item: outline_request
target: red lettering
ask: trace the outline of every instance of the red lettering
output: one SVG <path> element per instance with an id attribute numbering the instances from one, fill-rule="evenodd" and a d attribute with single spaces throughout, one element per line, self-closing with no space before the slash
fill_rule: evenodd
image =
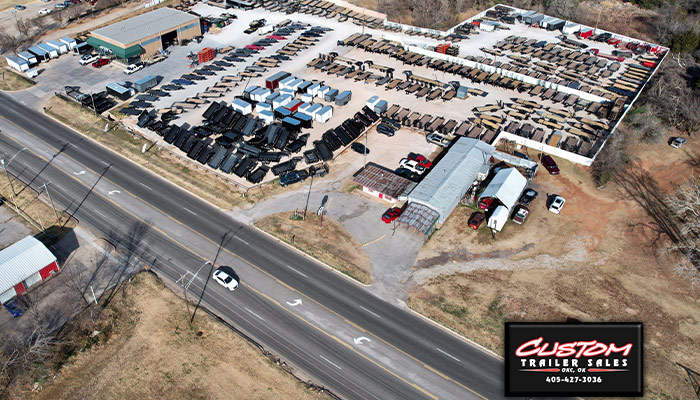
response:
<path id="1" fill-rule="evenodd" d="M 578 352 L 575 357 L 580 359 L 580 357 L 585 350 L 589 345 L 593 345 L 598 342 L 594 340 L 595 341 L 590 341 L 576 342 L 575 347 L 581 347 L 581 348 Z"/>
<path id="2" fill-rule="evenodd" d="M 535 354 L 539 351 L 539 345 L 544 338 L 540 337 L 536 339 L 534 339 L 524 343 L 515 350 L 515 355 L 519 357 L 528 357 Z M 529 347 L 534 347 L 534 350 L 523 350 Z"/>
<path id="3" fill-rule="evenodd" d="M 614 352 L 616 353 L 623 352 L 623 356 L 627 356 L 630 352 L 634 344 L 630 343 L 629 343 L 621 347 L 616 347 L 614 343 L 611 343 L 605 353 L 605 356 L 609 356 L 610 354 Z"/>
<path id="4" fill-rule="evenodd" d="M 570 343 L 565 343 L 559 346 L 559 350 L 556 356 L 559 357 L 569 357 L 575 354 L 576 352 L 575 348 L 576 342 L 572 342 Z"/>
<path id="5" fill-rule="evenodd" d="M 559 344 L 559 342 L 555 342 L 555 343 L 551 351 L 547 352 L 546 351 L 546 350 L 549 345 L 549 343 L 544 343 L 544 344 L 541 348 L 537 354 L 540 357 L 544 357 L 553 356 L 556 354 Z"/>
<path id="6" fill-rule="evenodd" d="M 584 351 L 583 354 L 586 357 L 591 357 L 600 355 L 604 353 L 608 350 L 608 346 L 607 346 L 603 343 L 597 342 L 591 347 Z"/>

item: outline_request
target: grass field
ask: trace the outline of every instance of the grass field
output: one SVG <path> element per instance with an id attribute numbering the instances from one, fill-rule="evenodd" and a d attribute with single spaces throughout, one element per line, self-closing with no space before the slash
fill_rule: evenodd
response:
<path id="1" fill-rule="evenodd" d="M 273 398 L 299 400 L 330 399 L 327 394 L 309 388 L 261 353 L 259 349 L 204 312 L 198 313 L 193 325 L 189 326 L 189 315 L 184 301 L 176 296 L 151 274 L 140 273 L 121 289 L 102 315 L 99 335 L 85 340 L 81 351 L 70 357 L 52 379 L 47 379 L 38 391 L 23 393 L 21 397 L 39 400 L 68 399 L 251 399 L 268 399 Z"/>
<path id="2" fill-rule="evenodd" d="M 51 206 L 47 204 L 48 198 L 45 192 L 41 193 L 36 192 L 30 188 L 26 188 L 22 182 L 10 175 L 10 180 L 14 189 L 15 197 L 3 170 L 0 177 L 0 195 L 6 200 L 3 206 L 7 207 L 16 213 L 16 209 L 13 203 L 13 197 L 22 216 L 18 220 L 23 222 L 34 234 L 38 234 L 42 232 L 42 226 L 45 232 L 41 235 L 37 236 L 45 245 L 49 246 L 57 242 L 69 231 L 76 226 L 76 221 L 58 208 L 56 214 Z M 55 221 L 58 214 L 59 221 Z M 49 184 L 49 192 L 51 187 Z"/>
<path id="3" fill-rule="evenodd" d="M 15 91 L 25 89 L 34 86 L 32 82 L 26 78 L 11 70 L 0 65 L 0 91 Z"/>
<path id="4" fill-rule="evenodd" d="M 294 246 L 309 255 L 327 264 L 341 272 L 363 283 L 368 284 L 372 283 L 371 270 L 371 264 L 368 257 L 359 242 L 338 222 L 327 216 L 323 217 L 323 228 L 320 227 L 318 215 L 309 212 L 305 221 L 290 219 L 291 213 L 287 212 L 267 216 L 255 222 L 257 227 L 290 244 L 294 234 Z"/>

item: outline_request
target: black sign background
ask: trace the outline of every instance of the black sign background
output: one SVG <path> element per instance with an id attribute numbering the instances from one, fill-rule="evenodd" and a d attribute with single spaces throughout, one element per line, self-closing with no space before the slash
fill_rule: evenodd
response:
<path id="1" fill-rule="evenodd" d="M 643 396 L 643 323 L 505 323 L 505 396 Z M 610 355 L 608 359 L 625 358 L 629 361 L 624 371 L 606 372 L 584 372 L 536 372 L 522 371 L 521 358 L 515 355 L 516 349 L 524 343 L 540 337 L 544 338 L 541 344 L 550 343 L 547 350 L 551 350 L 555 342 L 563 343 L 595 340 L 606 344 L 613 343 L 619 347 L 629 343 L 633 344 L 632 350 L 626 358 L 619 353 Z M 579 367 L 588 367 L 588 360 L 606 359 L 604 356 L 588 357 L 581 356 L 579 360 Z M 583 382 L 571 382 L 579 378 L 601 377 L 602 383 Z M 564 359 L 556 357 L 533 357 L 526 358 L 549 359 Z M 548 376 L 554 380 L 559 379 L 559 383 L 547 382 Z M 563 382 L 563 378 L 569 378 L 569 383 Z"/>

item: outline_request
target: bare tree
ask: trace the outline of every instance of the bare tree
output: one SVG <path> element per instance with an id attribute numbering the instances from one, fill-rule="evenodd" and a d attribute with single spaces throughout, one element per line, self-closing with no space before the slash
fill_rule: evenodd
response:
<path id="1" fill-rule="evenodd" d="M 695 286 L 700 285 L 700 178 L 694 177 L 683 185 L 678 188 L 674 194 L 668 196 L 666 200 L 673 214 L 680 221 L 680 234 L 677 239 L 668 245 L 667 249 L 673 252 L 677 252 L 683 255 L 686 262 L 682 262 L 677 266 L 676 271 L 689 280 Z"/>
<path id="2" fill-rule="evenodd" d="M 666 131 L 657 115 L 654 105 L 647 105 L 643 112 L 633 114 L 629 119 L 630 124 L 643 142 L 651 144 L 658 144 L 664 139 Z"/>
<path id="3" fill-rule="evenodd" d="M 19 38 L 12 34 L 7 34 L 4 30 L 0 30 L 0 52 L 15 52 L 19 46 L 20 42 Z"/>
<path id="4" fill-rule="evenodd" d="M 74 261 L 69 265 L 64 267 L 62 271 L 63 278 L 62 282 L 65 290 L 75 299 L 80 299 L 85 308 L 89 307 L 93 304 L 87 295 L 87 291 L 89 278 L 87 268 L 79 261 Z"/>
<path id="5" fill-rule="evenodd" d="M 16 23 L 17 31 L 20 32 L 21 36 L 26 39 L 30 37 L 29 36 L 31 30 L 32 24 L 30 20 L 28 19 L 18 18 L 17 20 L 16 18 Z"/>
<path id="6" fill-rule="evenodd" d="M 36 18 L 32 20 L 31 19 L 32 26 L 36 28 L 39 34 L 40 34 L 44 33 L 47 29 L 48 24 L 46 18 Z"/>
<path id="7" fill-rule="evenodd" d="M 627 147 L 627 132 L 628 128 L 624 126 L 620 126 L 617 130 L 606 142 L 604 146 L 596 157 L 592 165 L 592 175 L 597 185 L 604 186 L 612 179 L 614 174 L 622 168 L 628 160 Z"/>
<path id="8" fill-rule="evenodd" d="M 551 0 L 547 6 L 547 10 L 551 15 L 556 16 L 561 18 L 570 19 L 573 17 L 576 10 L 578 6 L 578 0 Z"/>

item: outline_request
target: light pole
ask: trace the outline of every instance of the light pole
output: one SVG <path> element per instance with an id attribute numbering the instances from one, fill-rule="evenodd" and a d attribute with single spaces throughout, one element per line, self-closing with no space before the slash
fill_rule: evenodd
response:
<path id="1" fill-rule="evenodd" d="M 14 198 L 16 195 L 11 181 L 7 169 L 11 163 L 16 157 L 18 155 L 23 151 L 27 149 L 28 148 L 24 147 L 23 148 L 16 152 L 5 165 L 5 159 L 0 160 L 0 162 L 2 165 L 6 175 L 13 197 L 13 201 L 14 203 Z"/>
<path id="2" fill-rule="evenodd" d="M 49 182 L 45 182 L 43 186 L 46 192 L 46 193 L 56 217 L 56 223 L 59 224 L 60 224 L 60 219 L 58 213 L 57 215 L 57 211 L 51 198 L 48 189 L 48 185 L 50 182 L 49 180 Z"/>

